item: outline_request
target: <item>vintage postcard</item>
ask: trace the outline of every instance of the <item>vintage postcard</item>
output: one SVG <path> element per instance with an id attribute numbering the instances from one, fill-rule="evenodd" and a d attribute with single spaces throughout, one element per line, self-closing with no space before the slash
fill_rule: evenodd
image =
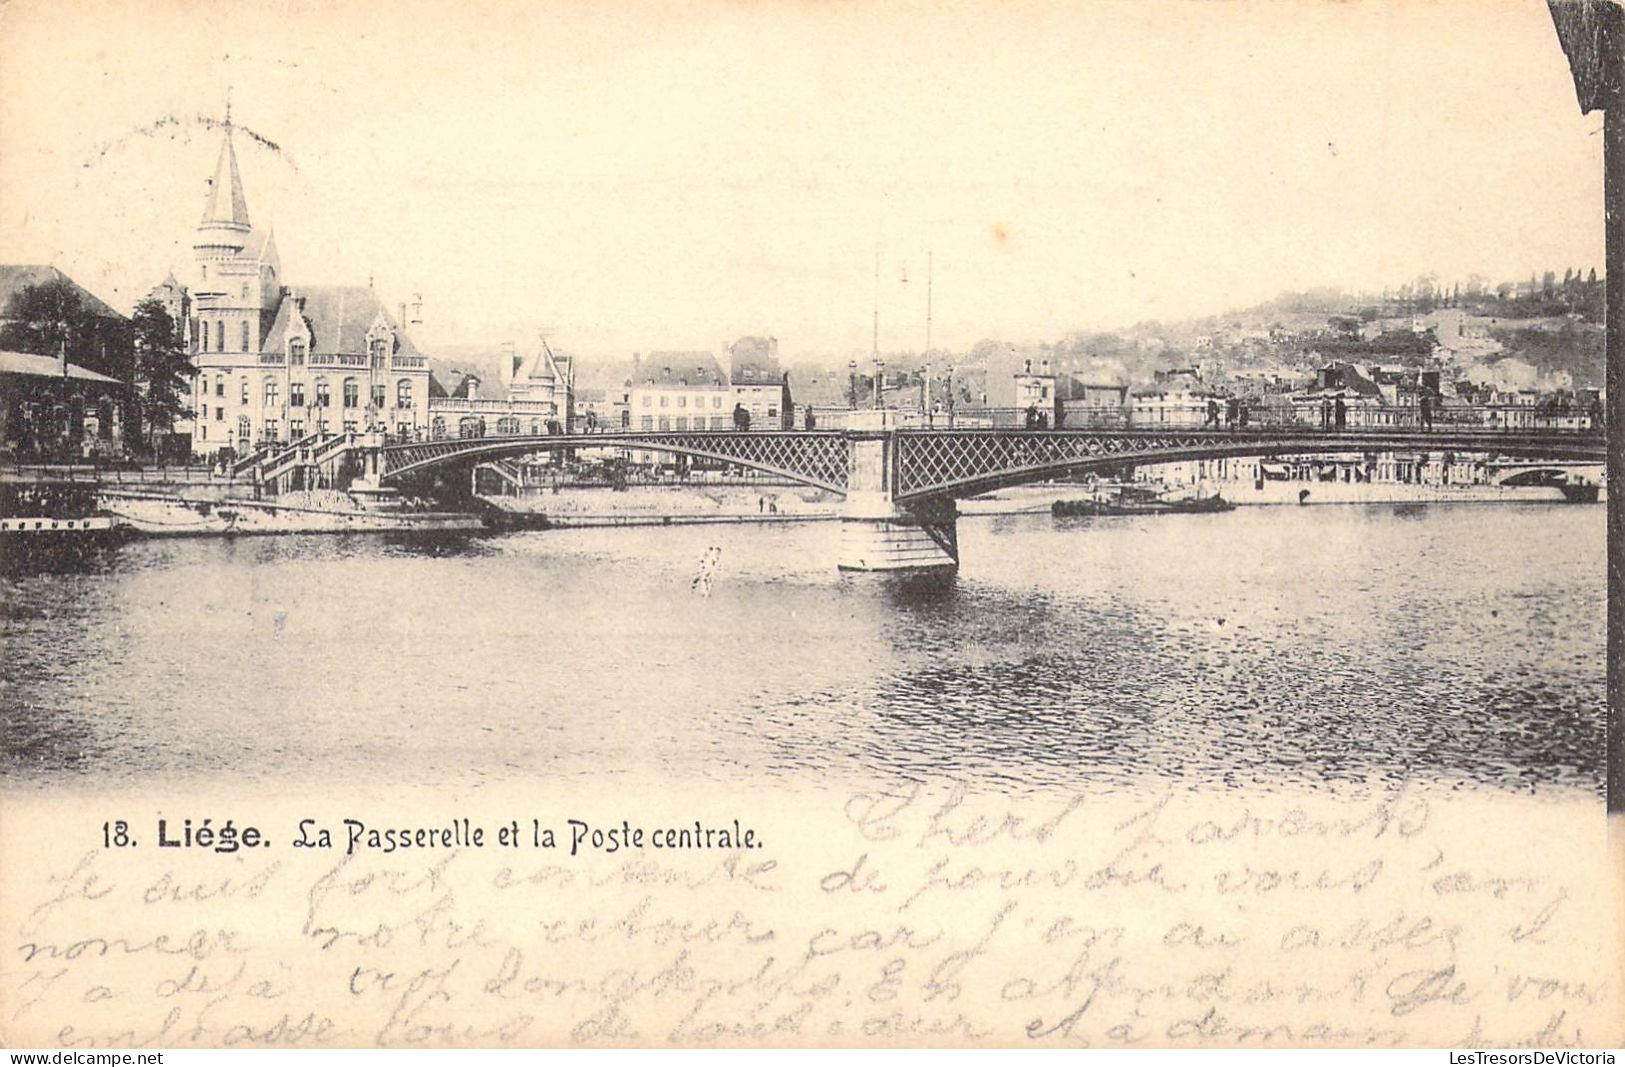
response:
<path id="1" fill-rule="evenodd" d="M 1622 240 L 1606 232 L 1605 185 L 1625 209 L 1621 6 L 1609 0 L 1138 3 L 286 2 L 240 5 L 11 0 L 0 8 L 0 1032 L 9 1049 L 637 1046 L 892 1046 L 1605 1049 L 1625 1042 L 1620 835 L 1609 833 L 1609 659 L 1619 685 L 1618 435 Z"/>

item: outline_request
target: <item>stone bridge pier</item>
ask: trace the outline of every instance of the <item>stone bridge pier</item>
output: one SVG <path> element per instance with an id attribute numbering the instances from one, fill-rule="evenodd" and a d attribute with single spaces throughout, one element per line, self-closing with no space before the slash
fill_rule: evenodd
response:
<path id="1" fill-rule="evenodd" d="M 896 436 L 877 427 L 876 432 L 855 434 L 849 441 L 850 452 L 847 494 L 842 513 L 838 568 L 848 571 L 933 571 L 951 573 L 958 568 L 957 509 L 953 498 L 936 496 L 900 504 L 894 500 L 896 461 Z"/>

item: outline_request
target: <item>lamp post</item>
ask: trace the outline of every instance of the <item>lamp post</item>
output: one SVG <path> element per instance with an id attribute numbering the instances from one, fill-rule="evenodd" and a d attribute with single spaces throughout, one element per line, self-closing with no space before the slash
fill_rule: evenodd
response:
<path id="1" fill-rule="evenodd" d="M 881 409 L 884 378 L 884 360 L 877 358 L 874 360 L 875 366 L 874 408 L 877 410 Z"/>
<path id="2" fill-rule="evenodd" d="M 853 409 L 857 408 L 856 373 L 857 364 L 855 360 L 849 360 L 849 369 L 848 407 Z"/>
<path id="3" fill-rule="evenodd" d="M 931 381 L 931 365 L 929 361 L 924 363 L 922 386 L 922 401 L 921 406 L 926 418 L 927 426 L 934 425 L 934 414 L 932 406 L 930 385 Z"/>

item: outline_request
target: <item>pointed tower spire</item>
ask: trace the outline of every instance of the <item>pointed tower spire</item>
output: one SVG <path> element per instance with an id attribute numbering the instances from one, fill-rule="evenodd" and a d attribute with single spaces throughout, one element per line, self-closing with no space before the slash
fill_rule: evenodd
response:
<path id="1" fill-rule="evenodd" d="M 228 104 L 227 121 L 223 124 L 224 136 L 214 176 L 210 183 L 204 212 L 200 225 L 210 227 L 218 227 L 248 232 L 251 228 L 237 159 L 234 149 Z"/>

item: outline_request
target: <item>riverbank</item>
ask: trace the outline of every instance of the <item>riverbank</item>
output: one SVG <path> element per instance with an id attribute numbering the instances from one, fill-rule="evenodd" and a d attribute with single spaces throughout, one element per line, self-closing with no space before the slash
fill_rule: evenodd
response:
<path id="1" fill-rule="evenodd" d="M 476 515 L 454 512 L 365 510 L 346 493 L 332 490 L 287 494 L 274 500 L 250 500 L 212 494 L 147 492 L 103 489 L 97 493 L 97 508 L 140 536 L 157 537 L 321 533 L 410 532 L 464 532 L 484 530 L 486 524 Z"/>
<path id="2" fill-rule="evenodd" d="M 1353 483 L 1294 480 L 1254 482 L 1222 480 L 1185 488 L 1193 495 L 1210 496 L 1217 493 L 1236 506 L 1284 506 L 1346 504 L 1455 503 L 1549 504 L 1566 502 L 1562 490 L 1554 486 L 1522 486 L 1474 485 L 1452 486 L 1394 483 Z M 957 503 L 960 515 L 993 515 L 1049 512 L 1054 502 L 1092 499 L 1098 491 L 1096 486 L 1046 484 L 1016 487 L 962 500 Z M 1605 487 L 1598 498 L 1606 501 Z"/>
<path id="3" fill-rule="evenodd" d="M 842 497 L 815 489 L 780 486 L 739 488 L 735 487 L 662 486 L 629 488 L 624 490 L 562 488 L 519 496 L 483 496 L 479 499 L 505 514 L 516 527 L 567 528 L 828 521 L 839 518 Z"/>

